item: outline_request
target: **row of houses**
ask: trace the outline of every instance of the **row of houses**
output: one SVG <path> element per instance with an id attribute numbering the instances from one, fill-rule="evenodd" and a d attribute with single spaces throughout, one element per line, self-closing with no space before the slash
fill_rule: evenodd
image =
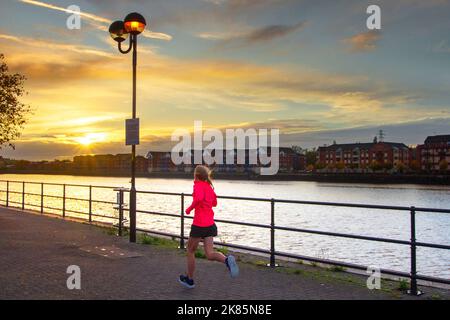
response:
<path id="1" fill-rule="evenodd" d="M 279 172 L 284 173 L 308 170 L 314 170 L 327 172 L 341 170 L 357 172 L 384 170 L 410 169 L 416 171 L 435 172 L 450 171 L 450 135 L 428 136 L 423 144 L 411 147 L 399 142 L 387 142 L 374 140 L 370 143 L 334 144 L 317 148 L 316 162 L 308 156 L 308 166 L 305 155 L 291 148 L 279 148 L 278 152 L 279 166 Z M 34 162 L 21 160 L 17 161 L 8 161 L 0 157 L 0 168 L 10 168 L 22 170 L 29 170 L 59 172 L 72 172 L 104 174 L 114 173 L 128 174 L 131 167 L 131 154 L 107 155 L 86 155 L 73 157 L 73 161 Z M 213 150 L 211 154 L 204 150 L 202 156 L 208 155 L 216 159 L 221 156 L 222 161 L 210 165 L 217 173 L 239 173 L 258 174 L 262 166 L 261 157 L 272 158 L 271 149 L 260 148 L 256 150 Z M 183 164 L 177 165 L 173 163 L 171 152 L 151 151 L 145 156 L 136 156 L 136 173 L 143 175 L 154 172 L 192 172 L 195 166 L 194 164 Z M 191 163 L 195 163 L 195 150 L 188 153 Z M 243 155 L 244 162 L 239 164 L 238 158 Z M 233 159 L 232 164 L 227 164 L 228 160 Z M 252 162 L 256 157 L 257 163 Z"/>
<path id="2" fill-rule="evenodd" d="M 119 154 L 115 155 L 109 154 L 103 155 L 89 155 L 77 156 L 73 158 L 73 163 L 72 165 L 73 169 L 82 172 L 90 172 L 94 171 L 98 173 L 105 172 L 109 172 L 122 173 L 129 172 L 131 165 L 131 154 Z M 142 156 L 136 156 L 136 172 L 141 174 L 149 172 L 149 160 Z"/>
<path id="3" fill-rule="evenodd" d="M 260 161 L 261 156 L 271 157 L 271 150 L 260 148 L 259 150 L 220 150 L 221 160 L 209 165 L 216 172 L 239 173 L 258 173 L 259 169 L 263 166 Z M 171 152 L 149 151 L 145 157 L 141 156 L 136 156 L 136 173 L 168 172 L 192 172 L 196 165 L 194 159 L 195 151 L 187 152 L 187 157 L 190 157 L 190 164 L 175 164 L 172 160 L 172 156 Z M 74 169 L 82 172 L 87 171 L 105 172 L 110 171 L 121 172 L 125 172 L 129 170 L 131 166 L 131 154 L 123 154 L 113 155 L 109 154 L 107 155 L 87 155 L 74 157 L 73 164 Z M 305 156 L 296 152 L 291 148 L 279 148 L 279 172 L 291 172 L 305 169 Z M 217 159 L 219 150 L 212 150 L 212 152 L 202 151 L 202 164 L 205 164 L 205 155 Z M 238 161 L 239 155 L 241 151 L 244 156 L 244 161 Z M 227 158 L 233 160 L 227 162 Z M 253 159 L 257 159 L 255 164 Z"/>
<path id="4" fill-rule="evenodd" d="M 410 169 L 416 171 L 435 171 L 450 170 L 448 163 L 450 163 L 450 135 L 428 136 L 423 144 L 411 147 L 399 142 L 387 142 L 374 140 L 370 143 L 333 144 L 329 146 L 318 147 L 317 158 L 314 169 L 321 171 L 339 170 L 340 169 L 351 170 L 355 172 L 385 170 L 401 170 Z M 263 166 L 260 162 L 261 156 L 271 157 L 271 149 L 260 148 L 256 150 L 217 150 L 208 155 L 207 151 L 202 151 L 202 160 L 207 155 L 216 158 L 221 156 L 222 162 L 210 164 L 215 172 L 234 173 L 258 173 L 259 169 Z M 173 163 L 171 152 L 151 151 L 147 153 L 146 157 L 140 156 L 136 157 L 136 173 L 167 172 L 192 172 L 194 168 L 195 151 L 193 150 L 187 153 L 191 164 L 181 164 L 177 165 Z M 73 166 L 76 170 L 104 172 L 112 171 L 121 172 L 126 172 L 130 169 L 131 161 L 131 154 L 119 154 L 117 155 L 106 155 L 78 156 L 74 158 Z M 305 155 L 295 151 L 291 148 L 279 148 L 279 172 L 288 172 L 303 171 L 307 168 Z M 243 163 L 239 164 L 238 158 L 241 151 L 245 157 Z M 227 158 L 233 159 L 232 164 L 227 164 Z M 259 160 L 255 163 L 251 160 Z M 221 153 L 217 157 L 217 152 Z"/>
<path id="5" fill-rule="evenodd" d="M 450 162 L 450 135 L 428 136 L 423 144 L 418 145 L 415 147 L 409 147 L 402 143 L 392 142 L 376 141 L 376 139 L 371 143 L 334 144 L 329 146 L 319 147 L 318 152 L 318 167 L 323 169 L 340 167 L 345 168 L 362 170 L 375 167 L 398 168 L 404 166 L 417 170 L 430 171 L 442 171 L 442 169 L 449 170 L 448 165 Z"/>

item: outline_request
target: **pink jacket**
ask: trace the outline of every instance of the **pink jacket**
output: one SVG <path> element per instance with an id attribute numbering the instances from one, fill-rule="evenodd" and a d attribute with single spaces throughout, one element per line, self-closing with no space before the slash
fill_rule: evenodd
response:
<path id="1" fill-rule="evenodd" d="M 191 205 L 186 210 L 186 214 L 190 214 L 190 212 L 195 208 L 195 213 L 193 223 L 193 225 L 201 227 L 206 227 L 210 226 L 214 224 L 214 212 L 211 207 L 217 207 L 217 198 L 215 193 L 213 189 L 209 183 L 204 181 L 195 180 L 193 190 L 193 201 Z"/>

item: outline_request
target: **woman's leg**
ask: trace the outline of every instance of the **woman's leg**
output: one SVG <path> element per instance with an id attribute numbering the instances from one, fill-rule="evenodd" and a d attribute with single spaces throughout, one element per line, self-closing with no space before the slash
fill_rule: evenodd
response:
<path id="1" fill-rule="evenodd" d="M 190 236 L 188 240 L 187 251 L 187 276 L 191 279 L 193 279 L 194 274 L 195 270 L 195 252 L 201 239 L 202 238 L 191 237 Z"/>
<path id="2" fill-rule="evenodd" d="M 207 237 L 205 238 L 204 239 L 204 248 L 206 256 L 208 260 L 221 262 L 225 264 L 226 256 L 221 253 L 214 250 L 213 237 Z"/>

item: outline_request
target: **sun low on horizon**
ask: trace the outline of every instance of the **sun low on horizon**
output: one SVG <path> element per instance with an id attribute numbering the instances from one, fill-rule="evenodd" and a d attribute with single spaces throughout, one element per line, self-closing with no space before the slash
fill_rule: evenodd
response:
<path id="1" fill-rule="evenodd" d="M 75 137 L 73 140 L 82 146 L 88 147 L 93 144 L 107 141 L 107 135 L 104 133 L 88 133 L 83 136 L 79 137 Z"/>
<path id="2" fill-rule="evenodd" d="M 280 128 L 281 145 L 312 148 L 336 142 L 371 141 L 380 128 L 386 131 L 386 140 L 419 145 L 427 135 L 447 134 L 450 123 L 450 26 L 449 21 L 450 1 L 375 1 L 382 11 L 381 30 L 368 30 L 366 25 L 368 1 L 351 1 L 345 6 L 333 1 L 328 2 L 280 0 L 243 1 L 227 0 L 146 1 L 44 0 L 13 0 L 0 2 L 0 49 L 11 72 L 17 72 L 26 76 L 25 88 L 29 94 L 22 99 L 33 111 L 14 150 L 6 148 L 1 151 L 1 156 L 18 159 L 48 160 L 88 153 L 107 154 L 130 152 L 125 145 L 125 120 L 131 117 L 132 88 L 131 55 L 121 55 L 107 30 L 111 22 L 123 18 L 130 12 L 139 12 L 147 19 L 147 29 L 138 39 L 137 115 L 140 119 L 141 142 L 137 152 L 144 155 L 150 150 L 170 150 L 171 133 L 180 128 L 192 131 L 194 121 L 201 120 L 207 128 Z M 81 9 L 81 28 L 73 30 L 66 28 L 73 4 Z"/>

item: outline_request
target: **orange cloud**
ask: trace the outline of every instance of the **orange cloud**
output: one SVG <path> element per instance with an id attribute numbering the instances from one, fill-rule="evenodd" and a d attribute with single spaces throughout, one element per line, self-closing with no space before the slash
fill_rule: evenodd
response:
<path id="1" fill-rule="evenodd" d="M 378 31 L 367 31 L 369 32 L 360 33 L 353 36 L 349 38 L 344 39 L 345 43 L 351 45 L 350 50 L 353 52 L 367 52 L 375 50 L 377 42 L 381 39 L 381 33 Z"/>

